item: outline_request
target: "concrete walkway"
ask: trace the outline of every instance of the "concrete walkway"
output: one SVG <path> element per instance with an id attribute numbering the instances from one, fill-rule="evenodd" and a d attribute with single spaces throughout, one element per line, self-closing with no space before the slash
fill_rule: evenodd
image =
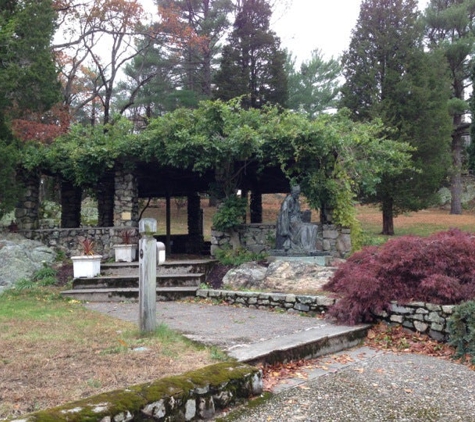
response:
<path id="1" fill-rule="evenodd" d="M 326 320 L 289 314 L 284 314 L 262 310 L 204 303 L 172 302 L 157 302 L 157 320 L 193 340 L 204 344 L 216 346 L 238 361 L 250 363 L 264 362 L 268 363 L 311 356 L 315 357 L 344 350 L 359 344 L 366 334 L 368 325 L 354 327 L 334 325 Z M 102 303 L 93 302 L 85 305 L 90 309 L 118 318 L 138 323 L 139 309 L 137 303 Z"/>
<path id="2" fill-rule="evenodd" d="M 299 370 L 294 376 L 275 385 L 272 390 L 276 395 L 261 405 L 238 410 L 239 415 L 233 414 L 232 421 L 250 422 L 289 421 L 323 422 L 430 421 L 460 421 L 475 422 L 475 372 L 464 366 L 448 360 L 406 353 L 399 354 L 380 352 L 364 347 L 358 347 L 336 353 L 337 349 L 344 349 L 356 343 L 366 327 L 359 327 L 353 332 L 354 327 L 341 327 L 319 319 L 237 307 L 199 303 L 159 302 L 157 320 L 195 340 L 219 347 L 238 359 L 251 362 L 292 357 L 292 350 L 318 352 L 326 355 Z M 129 321 L 138 321 L 138 305 L 133 303 L 91 303 L 85 305 L 90 309 Z M 327 339 L 339 339 L 333 343 Z M 304 344 L 317 346 L 300 347 Z"/>

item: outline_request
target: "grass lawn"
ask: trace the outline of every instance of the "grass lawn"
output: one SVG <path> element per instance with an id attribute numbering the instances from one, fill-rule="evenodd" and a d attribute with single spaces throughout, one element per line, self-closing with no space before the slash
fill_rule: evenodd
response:
<path id="1" fill-rule="evenodd" d="M 411 235 L 427 236 L 435 232 L 440 231 L 447 230 L 451 228 L 458 228 L 464 231 L 475 231 L 475 213 L 472 211 L 467 211 L 460 215 L 450 215 L 447 210 L 435 208 L 415 212 L 403 214 L 394 219 L 395 236 Z M 381 236 L 382 224 L 382 214 L 378 207 L 374 206 L 357 206 L 358 218 L 366 235 L 369 236 L 384 239 L 390 238 L 392 236 Z"/>
<path id="2" fill-rule="evenodd" d="M 11 290 L 0 296 L 0 419 L 12 417 L 115 389 L 199 368 L 212 363 L 217 350 L 197 346 L 164 327 L 160 327 L 154 335 L 146 336 L 139 334 L 136 325 L 87 310 L 79 302 L 62 300 L 53 288 L 36 289 L 19 291 Z M 449 215 L 447 210 L 432 209 L 400 216 L 395 219 L 396 235 L 412 234 L 425 235 L 455 227 L 469 231 L 475 231 L 475 215 L 469 211 L 460 216 Z M 382 242 L 387 238 L 378 235 L 381 230 L 381 213 L 377 207 L 358 207 L 358 217 L 368 238 Z M 264 195 L 264 222 L 275 222 L 284 195 Z M 176 207 L 173 211 L 172 234 L 186 233 L 186 209 Z M 157 202 L 143 216 L 157 218 L 160 230 L 164 229 L 164 204 Z M 205 219 L 205 233 L 209 233 L 214 208 L 207 206 L 207 201 L 202 200 Z M 313 221 L 318 221 L 318 216 L 314 215 Z"/>
<path id="3" fill-rule="evenodd" d="M 448 210 L 436 208 L 409 213 L 396 217 L 394 221 L 396 236 L 411 234 L 425 236 L 429 235 L 436 231 L 445 230 L 455 227 L 468 231 L 475 231 L 475 211 L 465 211 L 463 215 L 450 215 Z M 363 229 L 367 236 L 374 237 L 381 242 L 388 239 L 384 236 L 378 236 L 382 229 L 382 214 L 377 206 L 357 206 L 357 218 L 361 223 Z M 172 234 L 187 234 L 187 214 L 186 207 L 182 202 L 171 200 L 171 226 Z M 263 223 L 275 223 L 285 194 L 265 194 L 263 198 Z M 144 212 L 143 216 L 157 219 L 159 234 L 165 234 L 165 200 L 156 200 Z M 202 199 L 201 203 L 204 219 L 204 231 L 205 239 L 210 240 L 212 218 L 216 210 L 215 206 L 209 208 L 207 199 Z M 305 198 L 301 198 L 301 210 L 307 209 Z M 312 221 L 319 221 L 317 213 L 313 210 Z"/>
<path id="4" fill-rule="evenodd" d="M 153 335 L 141 335 L 136 325 L 87 310 L 79 302 L 62 300 L 52 288 L 35 289 L 15 293 L 11 290 L 0 296 L 0 419 L 12 417 L 104 392 L 199 368 L 214 363 L 213 358 L 215 350 L 196 346 L 181 336 L 161 325 Z"/>

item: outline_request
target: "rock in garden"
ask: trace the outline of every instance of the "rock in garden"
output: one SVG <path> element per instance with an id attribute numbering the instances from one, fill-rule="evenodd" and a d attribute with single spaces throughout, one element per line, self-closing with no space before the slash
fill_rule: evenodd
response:
<path id="1" fill-rule="evenodd" d="M 18 234 L 4 233 L 0 233 L 0 291 L 5 288 L 10 286 L 18 280 L 31 277 L 37 271 L 42 268 L 44 264 L 49 265 L 54 261 L 56 254 L 54 250 L 45 246 L 40 242 L 27 239 Z"/>
<path id="2" fill-rule="evenodd" d="M 298 261 L 292 261 L 276 260 L 269 265 L 263 285 L 264 288 L 274 290 L 288 292 L 297 290 L 318 291 L 333 275 L 336 268 L 322 266 L 315 264 Z"/>
<path id="3" fill-rule="evenodd" d="M 254 262 L 249 262 L 230 270 L 223 278 L 223 284 L 233 289 L 246 288 L 261 289 L 284 292 L 314 292 L 320 290 L 322 285 L 329 281 L 335 272 L 335 268 L 297 261 L 292 261 L 276 260 L 267 267 Z"/>
<path id="4" fill-rule="evenodd" d="M 241 288 L 259 288 L 263 282 L 267 269 L 265 266 L 260 265 L 255 262 L 248 262 L 243 264 L 238 267 L 231 269 L 223 278 L 223 284 L 230 287 L 238 289 Z"/>

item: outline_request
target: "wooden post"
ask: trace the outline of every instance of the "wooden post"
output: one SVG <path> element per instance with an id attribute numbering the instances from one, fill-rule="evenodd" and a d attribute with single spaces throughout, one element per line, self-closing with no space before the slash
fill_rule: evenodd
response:
<path id="1" fill-rule="evenodd" d="M 156 240 L 153 236 L 157 230 L 157 223 L 155 219 L 151 218 L 145 218 L 139 221 L 139 232 L 142 237 L 139 242 L 139 327 L 142 332 L 153 332 L 156 328 L 156 278 L 157 256 L 157 249 Z"/>
<path id="2" fill-rule="evenodd" d="M 166 248 L 166 253 L 168 257 L 171 253 L 171 200 L 170 195 L 167 191 L 166 196 Z"/>

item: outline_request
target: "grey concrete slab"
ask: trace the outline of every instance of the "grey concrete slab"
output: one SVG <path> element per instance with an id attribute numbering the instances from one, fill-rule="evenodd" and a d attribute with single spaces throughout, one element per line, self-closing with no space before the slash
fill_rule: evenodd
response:
<path id="1" fill-rule="evenodd" d="M 354 327 L 344 326 L 339 326 L 329 323 L 325 323 L 320 326 L 264 341 L 251 343 L 229 351 L 229 355 L 239 361 L 251 363 L 264 362 L 269 363 L 293 360 L 303 358 L 311 358 L 333 353 L 353 347 L 359 344 L 365 336 L 369 325 L 363 325 Z"/>
<path id="2" fill-rule="evenodd" d="M 236 359 L 250 363 L 284 361 L 336 352 L 357 345 L 365 335 L 368 326 L 347 327 L 335 325 L 325 320 L 314 317 L 305 317 L 293 314 L 285 314 L 263 310 L 204 303 L 174 302 L 158 302 L 157 307 L 157 320 L 182 333 L 192 340 L 218 347 Z M 138 323 L 138 303 L 87 303 L 88 308 L 118 318 Z"/>

